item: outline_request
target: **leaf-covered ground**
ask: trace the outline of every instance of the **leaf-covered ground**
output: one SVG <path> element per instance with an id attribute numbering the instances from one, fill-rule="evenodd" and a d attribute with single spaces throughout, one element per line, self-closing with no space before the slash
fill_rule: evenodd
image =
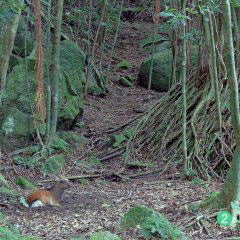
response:
<path id="1" fill-rule="evenodd" d="M 141 239 L 138 228 L 127 230 L 122 232 L 118 230 L 118 223 L 122 215 L 132 206 L 136 204 L 145 205 L 156 210 L 165 215 L 168 220 L 175 224 L 192 239 L 200 240 L 205 239 L 225 239 L 239 234 L 226 228 L 218 226 L 213 212 L 199 210 L 193 213 L 187 209 L 188 205 L 203 199 L 213 191 L 220 189 L 222 183 L 216 182 L 197 184 L 192 181 L 181 181 L 179 169 L 168 170 L 161 174 L 153 174 L 123 181 L 100 177 L 84 181 L 77 180 L 73 181 L 72 187 L 68 190 L 62 203 L 61 207 L 44 207 L 36 209 L 25 208 L 19 203 L 10 203 L 4 196 L 0 197 L 1 202 L 0 206 L 1 210 L 6 216 L 8 221 L 18 227 L 22 235 L 30 235 L 44 239 L 54 240 L 59 239 L 69 239 L 73 237 L 88 236 L 97 231 L 110 231 L 118 235 L 125 240 L 134 240 Z M 98 173 L 106 174 L 112 172 L 122 172 L 129 174 L 144 172 L 144 169 L 130 169 L 125 167 L 123 158 L 119 156 L 106 160 L 102 164 L 92 168 L 75 164 L 78 159 L 85 160 L 86 152 L 90 151 L 100 159 L 113 150 L 110 143 L 111 134 L 105 132 L 127 123 L 138 116 L 157 100 L 160 95 L 152 91 L 149 99 L 147 90 L 140 87 L 127 88 L 119 86 L 117 82 L 120 76 L 127 74 L 137 78 L 137 72 L 142 59 L 147 55 L 138 48 L 138 39 L 144 38 L 151 29 L 150 25 L 144 24 L 145 29 L 141 23 L 131 23 L 126 23 L 122 29 L 114 60 L 114 67 L 111 76 L 110 94 L 103 98 L 88 96 L 86 100 L 84 120 L 85 129 L 82 133 L 87 139 L 86 147 L 81 146 L 69 157 L 69 161 L 64 173 L 68 176 L 73 176 L 85 174 L 92 175 Z M 21 175 L 37 182 L 44 178 L 39 172 L 22 169 L 12 164 L 10 157 L 6 154 L 2 159 L 2 172 L 11 183 L 15 177 Z M 129 70 L 119 70 L 116 66 L 121 60 L 127 60 L 132 64 L 133 68 Z M 20 192 L 22 196 L 26 196 L 28 192 L 11 185 Z M 153 168 L 163 167 L 160 158 Z M 45 183 L 42 187 L 49 186 Z"/>

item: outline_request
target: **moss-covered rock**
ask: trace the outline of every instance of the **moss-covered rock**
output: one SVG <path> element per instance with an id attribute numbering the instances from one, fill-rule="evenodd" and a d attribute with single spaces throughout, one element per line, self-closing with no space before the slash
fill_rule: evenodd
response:
<path id="1" fill-rule="evenodd" d="M 29 31 L 26 23 L 24 17 L 20 17 L 18 28 L 15 39 L 13 52 L 17 55 L 20 56 L 25 56 L 25 52 L 27 56 L 30 55 L 34 48 L 35 44 L 35 38 L 34 34 Z"/>
<path id="2" fill-rule="evenodd" d="M 93 66 L 93 67 L 88 84 L 88 89 L 87 87 L 88 94 L 92 95 L 99 96 L 105 95 L 105 82 L 106 82 L 105 78 L 102 73 L 100 73 L 96 67 L 97 66 Z M 83 80 L 85 86 L 86 79 L 84 76 Z"/>
<path id="3" fill-rule="evenodd" d="M 166 50 L 162 52 L 154 55 L 153 58 L 153 67 L 152 76 L 151 89 L 156 90 L 161 92 L 165 92 L 168 91 L 171 86 L 171 82 L 172 62 L 172 54 L 170 50 Z M 149 77 L 151 62 L 151 57 L 149 57 L 142 63 L 140 68 L 139 75 L 139 80 L 140 84 L 147 88 L 148 87 Z"/>
<path id="4" fill-rule="evenodd" d="M 57 155 L 53 156 L 46 160 L 45 164 L 43 165 L 42 169 L 41 169 L 44 174 L 51 174 L 55 173 L 59 171 L 64 167 L 66 160 L 66 156 L 62 154 Z"/>
<path id="5" fill-rule="evenodd" d="M 0 128 L 11 115 L 14 123 L 12 136 L 21 136 L 28 137 L 32 135 L 35 131 L 33 124 L 32 105 L 34 107 L 36 87 L 36 66 L 34 54 L 27 59 L 27 72 L 25 63 L 20 63 L 13 68 L 12 72 L 8 75 L 3 102 L 3 113 L 0 117 Z M 85 56 L 82 50 L 72 42 L 67 40 L 61 43 L 59 74 L 59 105 L 58 128 L 65 129 L 70 127 L 74 123 L 79 114 L 83 112 L 83 77 L 84 73 L 82 72 Z M 40 132 L 44 131 L 43 126 L 39 125 Z"/>
<path id="6" fill-rule="evenodd" d="M 32 190 L 36 188 L 36 186 L 31 182 L 25 178 L 20 176 L 18 177 L 16 177 L 14 181 L 15 184 L 25 189 L 27 189 Z"/>
<path id="7" fill-rule="evenodd" d="M 166 48 L 162 45 L 167 43 L 167 41 L 165 41 L 159 45 L 163 47 L 164 48 L 159 48 L 153 56 L 153 67 L 152 76 L 151 89 L 162 92 L 164 92 L 168 91 L 171 86 L 172 82 L 172 62 L 173 58 L 171 49 L 165 49 Z M 140 84 L 147 88 L 148 86 L 150 70 L 151 62 L 151 56 L 142 62 L 142 63 L 140 68 L 138 77 Z M 198 47 L 194 46 L 192 49 L 191 54 L 192 52 L 191 59 L 191 67 L 194 68 L 196 64 L 197 60 Z M 180 56 L 177 60 L 176 80 L 179 81 L 180 74 L 181 70 L 181 58 Z"/>

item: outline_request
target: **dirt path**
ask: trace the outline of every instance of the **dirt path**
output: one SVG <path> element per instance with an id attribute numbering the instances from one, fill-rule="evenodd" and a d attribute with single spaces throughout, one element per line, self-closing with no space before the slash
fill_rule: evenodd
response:
<path id="1" fill-rule="evenodd" d="M 94 232 L 99 231 L 110 231 L 119 235 L 124 240 L 132 240 L 143 239 L 139 237 L 139 229 L 133 229 L 122 232 L 118 232 L 117 227 L 118 222 L 125 211 L 135 204 L 145 205 L 158 211 L 166 216 L 169 220 L 177 225 L 186 233 L 190 233 L 191 239 L 225 239 L 226 236 L 232 237 L 233 233 L 226 229 L 222 229 L 215 223 L 215 219 L 211 219 L 206 223 L 207 227 L 202 225 L 201 222 L 193 221 L 194 213 L 185 210 L 187 205 L 196 201 L 203 199 L 211 192 L 219 188 L 219 183 L 213 182 L 208 185 L 195 185 L 190 182 L 185 182 L 180 180 L 178 170 L 170 176 L 157 175 L 124 182 L 115 182 L 98 179 L 94 181 L 88 181 L 85 185 L 81 185 L 79 181 L 74 182 L 72 187 L 67 193 L 61 207 L 57 208 L 53 207 L 45 207 L 37 209 L 24 208 L 21 204 L 9 206 L 8 208 L 2 207 L 1 211 L 7 216 L 7 220 L 19 228 L 20 232 L 25 235 L 30 235 L 44 239 L 54 240 L 69 239 L 72 237 L 89 236 Z M 143 29 L 140 23 L 128 24 L 122 29 L 121 38 L 116 51 L 117 59 L 114 63 L 112 78 L 113 83 L 110 87 L 110 94 L 104 98 L 98 98 L 93 96 L 89 96 L 86 101 L 84 121 L 85 125 L 85 134 L 92 149 L 99 157 L 104 156 L 109 149 L 104 140 L 108 136 L 102 133 L 106 130 L 112 129 L 125 123 L 135 118 L 157 100 L 160 95 L 151 91 L 151 97 L 149 102 L 148 97 L 147 90 L 139 87 L 127 88 L 121 87 L 116 83 L 121 75 L 130 74 L 135 78 L 140 64 L 145 55 L 138 47 L 138 39 L 142 38 L 148 33 L 149 29 Z M 122 166 L 121 162 L 121 158 L 114 158 L 100 166 L 97 170 L 106 171 L 110 169 L 118 169 Z M 116 67 L 117 62 L 126 59 L 132 64 L 133 68 L 126 72 L 117 70 Z M 71 158 L 70 165 L 75 161 L 75 158 L 81 154 L 81 149 Z M 79 169 L 71 172 L 71 174 L 80 174 L 82 173 Z M 197 211 L 198 215 L 203 215 L 207 213 Z M 28 193 L 21 190 L 23 195 Z M 36 174 L 33 178 L 38 178 Z"/>

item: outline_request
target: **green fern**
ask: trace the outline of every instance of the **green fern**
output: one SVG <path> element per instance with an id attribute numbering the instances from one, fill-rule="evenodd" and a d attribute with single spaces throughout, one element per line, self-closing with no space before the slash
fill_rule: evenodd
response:
<path id="1" fill-rule="evenodd" d="M 134 227 L 139 224 L 141 228 L 140 233 L 143 238 L 148 239 L 152 237 L 155 237 L 160 238 L 164 240 L 186 240 L 190 239 L 183 234 L 178 228 L 170 223 L 164 216 L 157 212 L 149 208 L 142 206 L 134 206 L 126 213 L 124 215 L 121 220 L 120 225 L 121 230 L 129 228 Z"/>
<path id="2" fill-rule="evenodd" d="M 27 237 L 22 237 L 19 233 L 18 229 L 12 225 L 8 224 L 9 225 L 1 226 L 0 227 L 0 239 L 3 240 L 37 240 L 37 238 Z"/>

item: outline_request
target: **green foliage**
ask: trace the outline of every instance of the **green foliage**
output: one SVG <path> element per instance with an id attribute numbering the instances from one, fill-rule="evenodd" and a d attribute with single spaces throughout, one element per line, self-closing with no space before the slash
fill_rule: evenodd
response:
<path id="1" fill-rule="evenodd" d="M 70 240 L 89 240 L 89 239 L 82 237 L 72 237 L 74 238 L 70 238 Z"/>
<path id="2" fill-rule="evenodd" d="M 75 148 L 76 143 L 77 144 L 84 143 L 85 141 L 85 139 L 80 135 L 75 132 L 71 131 L 63 131 L 59 133 L 59 137 L 69 144 L 71 144 L 70 148 L 73 144 Z"/>
<path id="3" fill-rule="evenodd" d="M 48 158 L 42 167 L 41 170 L 44 174 L 53 174 L 59 171 L 64 167 L 66 160 L 66 156 L 62 154 L 58 154 L 60 155 L 51 156 L 53 157 Z"/>
<path id="4" fill-rule="evenodd" d="M 121 61 L 121 62 L 117 64 L 117 67 L 121 69 L 130 69 L 132 67 L 130 63 L 126 60 L 125 60 Z"/>
<path id="5" fill-rule="evenodd" d="M 235 8 L 239 8 L 240 6 L 240 1 L 238 0 L 232 0 L 230 1 L 232 6 Z"/>
<path id="6" fill-rule="evenodd" d="M 169 20 L 175 28 L 176 26 L 176 25 L 180 23 L 184 26 L 186 25 L 186 20 L 192 20 L 186 15 L 184 15 L 180 12 L 179 12 L 175 9 L 171 7 L 167 6 L 165 6 L 165 10 L 160 13 L 161 17 L 165 18 L 169 18 L 168 22 Z M 197 11 L 195 11 L 191 10 L 192 15 L 193 13 L 197 14 Z M 187 10 L 190 11 L 190 9 Z"/>
<path id="7" fill-rule="evenodd" d="M 120 240 L 122 239 L 117 236 L 117 235 L 110 233 L 112 232 L 105 231 L 107 232 L 97 232 L 92 235 L 90 239 L 91 240 Z"/>
<path id="8" fill-rule="evenodd" d="M 40 167 L 41 163 L 39 162 L 39 158 L 37 157 L 30 157 L 18 156 L 18 155 L 13 157 L 14 161 L 16 164 L 26 168 L 34 169 Z"/>
<path id="9" fill-rule="evenodd" d="M 127 141 L 131 136 L 133 132 L 133 129 L 127 129 L 122 133 L 113 135 L 113 139 L 114 143 L 113 142 L 113 147 L 117 148 L 121 147 L 123 143 Z"/>
<path id="10" fill-rule="evenodd" d="M 195 170 L 190 168 L 188 169 L 184 168 L 183 172 L 184 170 L 184 175 L 189 177 L 193 177 L 197 175 L 197 171 L 195 171 Z"/>
<path id="11" fill-rule="evenodd" d="M 101 163 L 97 157 L 91 152 L 89 152 L 88 155 L 87 160 L 90 166 L 94 166 L 101 165 Z"/>
<path id="12" fill-rule="evenodd" d="M 133 132 L 133 130 L 134 129 L 131 128 L 127 129 L 123 132 L 124 136 L 128 138 L 128 139 L 132 136 Z"/>
<path id="13" fill-rule="evenodd" d="M 89 180 L 85 178 L 82 178 L 78 180 L 79 184 L 82 185 L 88 185 L 89 184 Z"/>
<path id="14" fill-rule="evenodd" d="M 132 87 L 133 85 L 134 84 L 130 81 L 128 81 L 130 80 L 125 77 L 121 77 L 119 80 L 119 84 L 125 87 Z"/>
<path id="15" fill-rule="evenodd" d="M 6 20 L 10 18 L 15 14 L 20 12 L 24 7 L 24 4 L 23 6 L 22 1 L 16 0 L 0 0 L 0 21 L 1 19 L 1 18 L 6 19 Z"/>
<path id="16" fill-rule="evenodd" d="M 151 217 L 153 210 L 145 207 L 139 206 L 134 206 L 126 213 L 125 213 L 121 219 L 120 224 L 120 229 L 124 230 L 130 228 L 134 227 L 137 225 L 142 225 L 144 222 L 146 218 Z"/>
<path id="17" fill-rule="evenodd" d="M 117 148 L 121 147 L 123 142 L 127 141 L 129 139 L 123 134 L 117 134 L 113 136 L 114 140 L 113 147 Z"/>
<path id="18" fill-rule="evenodd" d="M 51 145 L 51 149 L 52 148 L 56 150 L 60 150 L 67 151 L 69 146 L 69 144 L 57 135 L 56 135 L 53 140 Z"/>
<path id="19" fill-rule="evenodd" d="M 88 152 L 86 160 L 78 160 L 77 163 L 78 166 L 85 170 L 89 170 L 95 167 L 97 167 L 101 165 L 101 163 L 99 159 L 93 154 L 95 153 L 89 152 Z"/>
<path id="20" fill-rule="evenodd" d="M 211 192 L 209 196 L 205 199 L 198 205 L 200 209 L 201 208 L 206 208 L 204 207 L 208 208 L 206 207 L 211 206 L 212 202 L 214 202 L 217 197 L 219 194 L 219 192 Z"/>
<path id="21" fill-rule="evenodd" d="M 28 207 L 29 207 L 29 206 L 24 197 L 20 197 L 19 200 L 19 201 L 23 206 Z"/>
<path id="22" fill-rule="evenodd" d="M 230 112 L 231 111 L 230 107 L 230 103 L 228 99 L 227 102 L 226 100 L 222 106 L 222 110 L 226 110 Z"/>
<path id="23" fill-rule="evenodd" d="M 0 173 L 0 184 L 5 187 L 8 188 L 9 186 L 8 182 L 7 181 L 4 176 Z"/>
<path id="24" fill-rule="evenodd" d="M 31 182 L 25 178 L 21 176 L 17 177 L 16 177 L 14 181 L 15 184 L 25 189 L 29 189 L 31 190 L 36 188 L 36 186 Z"/>
<path id="25" fill-rule="evenodd" d="M 38 240 L 37 238 L 29 237 L 26 236 L 22 237 L 19 232 L 17 228 L 13 225 L 8 223 L 3 215 L 1 213 L 0 220 L 1 224 L 0 227 L 0 239 L 3 240 Z"/>
<path id="26" fill-rule="evenodd" d="M 191 182 L 193 185 L 201 185 L 207 187 L 208 185 L 205 181 L 199 178 L 195 177 L 194 177 Z"/>
<path id="27" fill-rule="evenodd" d="M 6 195 L 10 197 L 14 197 L 18 196 L 18 193 L 13 190 L 10 189 L 3 186 L 1 187 L 0 188 L 0 194 Z"/>
<path id="28" fill-rule="evenodd" d="M 179 240 L 190 239 L 184 235 L 177 227 L 173 225 L 159 213 L 153 210 L 143 206 L 134 206 L 126 213 L 124 215 L 121 220 L 120 224 L 120 228 L 123 229 L 134 227 L 139 224 L 141 228 L 140 233 L 143 238 L 148 239 L 152 237 L 156 237 L 161 239 L 172 240 Z"/>
<path id="29" fill-rule="evenodd" d="M 7 136 L 11 135 L 12 131 L 13 133 L 14 124 L 14 120 L 12 116 L 8 116 L 4 121 L 2 125 L 2 132 L 3 132 L 5 136 Z"/>

